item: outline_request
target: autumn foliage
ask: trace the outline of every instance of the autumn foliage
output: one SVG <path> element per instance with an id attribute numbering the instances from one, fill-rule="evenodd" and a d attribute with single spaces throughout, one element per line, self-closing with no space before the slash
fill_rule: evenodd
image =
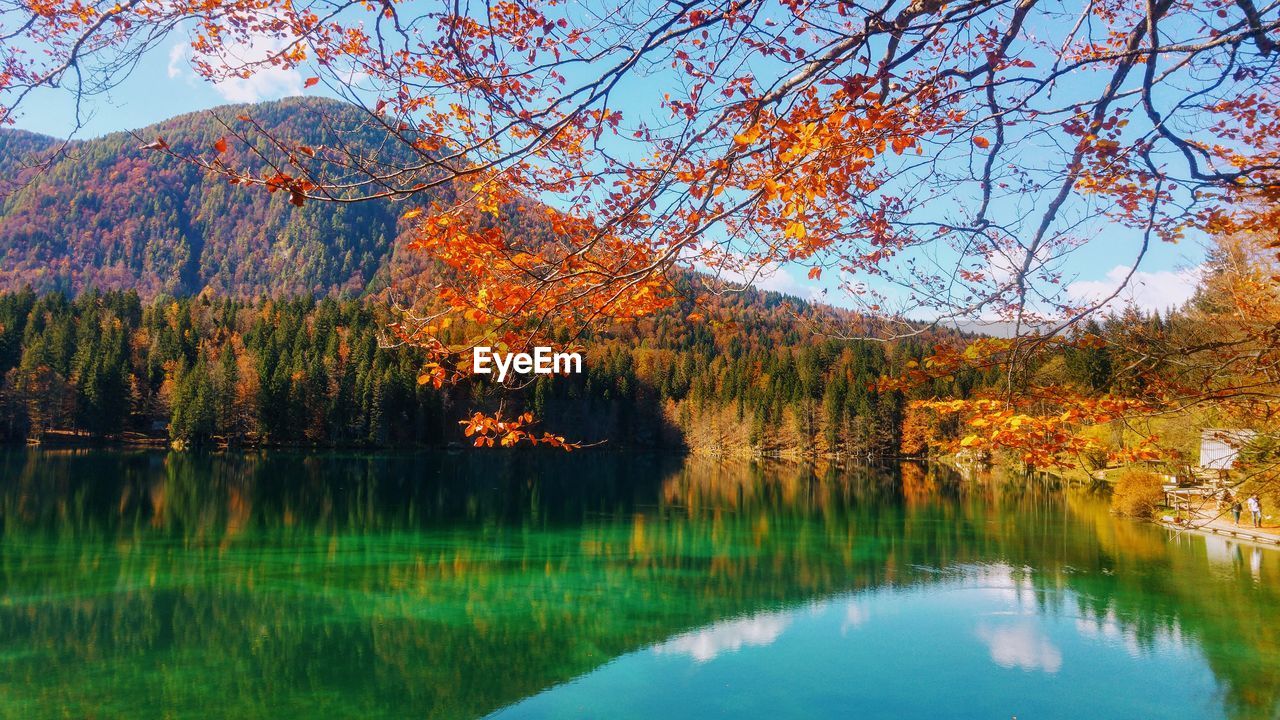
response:
<path id="1" fill-rule="evenodd" d="M 533 444 L 539 444 L 562 448 L 567 451 L 580 448 L 580 443 L 567 442 L 563 436 L 555 436 L 548 432 L 544 432 L 540 435 L 529 429 L 534 421 L 533 414 L 527 412 L 513 418 L 505 419 L 500 411 L 491 416 L 480 413 L 474 413 L 471 418 L 459 422 L 464 426 L 465 437 L 472 438 L 474 447 L 494 447 L 495 442 L 502 447 L 513 446 L 523 441 Z"/>
<path id="2" fill-rule="evenodd" d="M 88 94 L 120 81 L 121 63 L 189 20 L 192 63 L 210 81 L 293 68 L 366 107 L 369 121 L 416 156 L 393 167 L 359 166 L 338 147 L 281 146 L 275 171 L 251 176 L 219 156 L 255 128 L 251 116 L 232 120 L 227 134 L 193 159 L 238 182 L 284 192 L 294 201 L 411 196 L 443 183 L 460 183 L 465 197 L 419 216 L 421 248 L 478 277 L 444 295 L 447 304 L 517 326 L 553 310 L 579 321 L 643 313 L 660 304 L 669 268 L 687 262 L 740 271 L 777 261 L 805 262 L 846 272 L 882 272 L 916 284 L 920 302 L 944 309 L 1022 314 L 1052 308 L 1053 267 L 1048 257 L 1086 239 L 1077 210 L 1134 228 L 1148 239 L 1173 240 L 1189 226 L 1238 223 L 1238 207 L 1275 193 L 1276 80 L 1271 62 L 1277 11 L 1237 0 L 1193 4 L 1101 2 L 1065 6 L 1040 2 L 894 3 L 874 11 L 831 0 L 772 3 L 757 0 L 600 8 L 554 2 L 408 6 L 385 4 L 140 0 L 123 4 L 41 0 L 4 11 L 6 60 L 0 91 L 9 118 L 37 87 L 57 85 Z M 558 241 L 533 247 L 487 223 L 505 204 L 542 201 Z M 934 270 L 894 263 L 932 246 L 951 246 L 955 261 Z M 1008 207 L 1015 197 L 1044 208 L 1025 217 Z"/>
<path id="3" fill-rule="evenodd" d="M 1243 0 L 1178 3 L 1168 0 L 892 2 L 873 9 L 839 0 L 711 0 L 653 5 L 633 2 L 341 3 L 283 0 L 35 0 L 0 9 L 5 60 L 0 68 L 0 117 L 11 121 L 37 89 L 62 86 L 83 97 L 111 88 L 137 57 L 186 27 L 193 67 L 211 82 L 272 70 L 300 71 L 309 90 L 328 89 L 365 109 L 365 123 L 412 157 L 390 161 L 335 144 L 319 148 L 269 137 L 266 171 L 236 162 L 234 148 L 268 133 L 249 115 L 225 119 L 226 132 L 196 151 L 174 148 L 163 138 L 140 138 L 155 153 L 177 156 L 239 185 L 264 189 L 294 204 L 414 198 L 448 186 L 451 198 L 402 213 L 414 232 L 409 244 L 441 264 L 441 279 L 396 329 L 402 341 L 427 348 L 434 362 L 452 367 L 470 344 L 501 342 L 513 348 L 547 340 L 552 319 L 573 338 L 591 326 L 635 319 L 671 305 L 677 271 L 700 268 L 722 287 L 751 282 L 759 270 L 787 263 L 807 267 L 809 280 L 842 287 L 869 313 L 1006 320 L 1016 336 L 1056 337 L 1104 304 L 1071 302 L 1063 292 L 1063 257 L 1092 242 L 1115 243 L 1138 263 L 1151 245 L 1199 232 L 1237 234 L 1275 221 L 1280 121 L 1274 60 L 1280 9 Z M 1078 451 L 1059 426 L 1114 415 L 1116 399 L 1072 408 L 1030 411 L 1006 403 L 973 440 L 1002 446 L 1031 436 L 1050 440 L 1049 456 Z M 445 315 L 465 319 L 475 331 L 465 344 L 440 342 L 434 330 Z M 499 220 L 510 212 L 538 215 L 549 230 L 540 238 L 512 232 Z M 1014 368 L 1048 346 L 1037 339 L 1006 351 Z"/>
<path id="4" fill-rule="evenodd" d="M 1114 488 L 1111 502 L 1114 510 L 1120 514 L 1138 518 L 1149 518 L 1164 501 L 1164 495 L 1161 478 L 1157 474 L 1134 468 L 1120 472 Z"/>

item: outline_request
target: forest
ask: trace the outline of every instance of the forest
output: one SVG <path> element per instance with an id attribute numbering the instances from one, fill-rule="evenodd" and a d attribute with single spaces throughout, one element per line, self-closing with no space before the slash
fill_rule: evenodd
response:
<path id="1" fill-rule="evenodd" d="M 138 137 L 165 136 L 175 148 L 205 146 L 226 130 L 209 114 L 195 113 L 172 118 L 154 126 L 73 142 L 61 153 L 58 139 L 0 127 L 0 289 L 18 291 L 29 285 L 37 291 L 137 290 L 145 299 L 163 293 L 179 296 L 209 292 L 232 297 L 257 297 L 263 293 L 293 296 L 335 294 L 352 296 L 413 273 L 421 259 L 396 250 L 402 207 L 385 201 L 338 206 L 297 207 L 276 197 L 231 186 L 205 175 L 198 167 L 140 150 Z M 363 126 L 356 108 L 329 100 L 293 98 L 281 101 L 219 108 L 215 115 L 224 120 L 250 111 L 259 127 L 319 148 L 339 137 L 361 147 L 366 156 L 403 159 L 406 153 L 379 149 L 377 132 Z M 247 165 L 265 145 L 238 145 L 227 152 L 226 162 Z M 448 199 L 448 188 L 440 188 L 421 201 Z"/>
<path id="2" fill-rule="evenodd" d="M 73 142 L 69 151 L 53 154 L 58 141 L 34 133 L 0 130 L 0 254 L 0 439 L 10 442 L 170 442 L 184 447 L 286 445 L 353 447 L 445 446 L 469 442 L 458 423 L 476 412 L 533 413 L 541 428 L 578 443 L 730 453 L 884 456 L 898 453 L 904 408 L 911 399 L 966 396 L 992 372 L 968 371 L 903 391 L 878 391 L 877 381 L 932 353 L 937 331 L 895 343 L 840 340 L 816 327 L 847 329 L 840 311 L 753 289 L 692 299 L 707 284 L 684 272 L 675 304 L 629 322 L 606 322 L 583 337 L 585 373 L 503 388 L 473 378 L 440 387 L 418 381 L 429 353 L 397 340 L 389 330 L 399 296 L 419 297 L 440 264 L 410 248 L 401 208 L 387 201 L 301 207 L 211 178 L 194 165 L 137 148 L 137 137 L 163 136 L 174 149 L 208 147 L 226 130 L 209 114 L 190 114 L 137 131 Z M 404 161 L 404 150 L 384 147 L 353 106 L 315 98 L 221 107 L 215 117 L 252 116 L 256 128 L 317 147 L 340 141 L 386 163 Z M 501 227 L 536 243 L 545 241 L 548 222 L 516 204 L 502 211 Z M 264 139 L 226 151 L 227 163 L 252 162 Z M 454 186 L 442 184 L 413 204 L 449 200 Z M 458 322 L 452 340 L 463 343 L 475 323 Z M 22 168 L 47 155 L 52 163 L 29 172 Z"/>
<path id="3" fill-rule="evenodd" d="M 881 456 L 897 453 L 904 404 L 913 398 L 967 395 L 983 377 L 975 370 L 907 392 L 877 390 L 877 380 L 921 359 L 930 349 L 926 342 L 839 341 L 821 336 L 795 320 L 794 312 L 826 312 L 780 295 L 751 291 L 702 305 L 706 320 L 691 323 L 682 312 L 667 312 L 594 334 L 585 343 L 583 374 L 548 377 L 507 388 L 476 378 L 438 388 L 420 380 L 422 352 L 387 341 L 393 311 L 375 299 L 261 298 L 255 301 L 202 296 L 144 301 L 136 291 L 91 291 L 75 297 L 27 290 L 0 295 L 0 437 L 7 441 L 168 441 L 186 447 L 282 445 L 376 447 L 446 446 L 466 441 L 458 422 L 475 412 L 533 413 L 544 428 L 583 444 L 739 453 Z"/>

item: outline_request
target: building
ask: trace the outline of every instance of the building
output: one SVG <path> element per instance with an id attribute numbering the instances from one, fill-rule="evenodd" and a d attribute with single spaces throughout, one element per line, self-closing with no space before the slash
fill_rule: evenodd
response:
<path id="1" fill-rule="evenodd" d="M 1200 455 L 1199 466 L 1203 469 L 1225 471 L 1232 469 L 1242 449 L 1251 443 L 1257 435 L 1255 431 L 1243 429 L 1224 429 L 1206 428 L 1201 431 Z"/>

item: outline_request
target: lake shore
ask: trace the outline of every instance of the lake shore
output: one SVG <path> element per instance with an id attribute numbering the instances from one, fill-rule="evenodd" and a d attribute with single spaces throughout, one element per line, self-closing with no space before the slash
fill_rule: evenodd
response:
<path id="1" fill-rule="evenodd" d="M 1158 525 L 1181 532 L 1191 532 L 1205 536 L 1216 535 L 1264 547 L 1280 547 L 1280 525 L 1272 524 L 1257 528 L 1246 522 L 1238 525 L 1225 517 L 1211 516 L 1205 513 L 1199 513 L 1196 518 L 1185 524 L 1174 522 L 1164 519 L 1171 516 L 1165 516 L 1155 521 Z"/>

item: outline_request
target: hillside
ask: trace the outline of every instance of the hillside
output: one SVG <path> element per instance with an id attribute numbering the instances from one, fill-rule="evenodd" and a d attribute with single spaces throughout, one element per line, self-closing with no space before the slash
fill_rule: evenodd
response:
<path id="1" fill-rule="evenodd" d="M 697 277 L 685 275 L 677 305 L 636 323 L 601 328 L 587 339 L 584 374 L 537 381 L 514 391 L 478 381 L 437 390 L 417 382 L 423 358 L 412 350 L 381 348 L 380 335 L 393 318 L 383 302 L 364 302 L 358 297 L 428 266 L 421 254 L 397 254 L 398 219 L 409 206 L 388 201 L 294 206 L 281 196 L 235 186 L 139 145 L 161 136 L 179 152 L 212 147 L 238 115 L 249 115 L 273 136 L 318 147 L 337 141 L 379 157 L 379 130 L 363 128 L 361 111 L 336 101 L 293 99 L 178 117 L 143 130 L 74 143 L 55 156 L 61 142 L 29 132 L 0 132 L 0 173 L 15 180 L 0 191 L 0 441 L 70 433 L 104 438 L 129 433 L 193 443 L 354 445 L 365 446 L 442 445 L 462 439 L 457 422 L 475 410 L 533 411 L 549 429 L 586 442 L 607 440 L 613 445 L 680 446 L 712 452 L 887 454 L 896 448 L 905 396 L 875 392 L 873 380 L 925 355 L 932 336 L 892 344 L 830 340 L 818 328 L 849 320 L 839 311 L 756 290 L 690 299 Z M 237 141 L 220 157 L 239 169 L 263 162 Z M 979 378 L 965 376 L 919 393 L 963 396 Z M 516 209 L 505 218 L 535 238 L 541 230 Z M 23 169 L 43 159 L 47 166 L 39 173 Z"/>
<path id="2" fill-rule="evenodd" d="M 0 289 L 14 290 L 29 285 L 39 291 L 57 290 L 75 294 L 88 289 L 136 289 L 145 299 L 162 293 L 181 296 L 209 292 L 224 296 L 360 294 L 386 272 L 394 252 L 398 216 L 407 208 L 388 201 L 341 205 L 314 203 L 298 209 L 281 196 L 232 186 L 190 165 L 141 148 L 141 141 L 163 136 L 175 149 L 206 149 L 227 133 L 214 115 L 234 126 L 238 115 L 248 115 L 275 137 L 319 147 L 333 142 L 339 132 L 343 143 L 393 161 L 396 150 L 381 147 L 378 131 L 361 126 L 366 118 L 360 110 L 336 101 L 294 98 L 248 106 L 232 106 L 176 117 L 152 127 L 73 143 L 41 173 L 21 178 L 27 182 L 0 187 Z M 28 132 L 0 130 L 0 174 L 11 179 L 59 144 L 56 140 Z M 265 162 L 234 141 L 224 158 L 235 166 L 262 171 Z"/>

